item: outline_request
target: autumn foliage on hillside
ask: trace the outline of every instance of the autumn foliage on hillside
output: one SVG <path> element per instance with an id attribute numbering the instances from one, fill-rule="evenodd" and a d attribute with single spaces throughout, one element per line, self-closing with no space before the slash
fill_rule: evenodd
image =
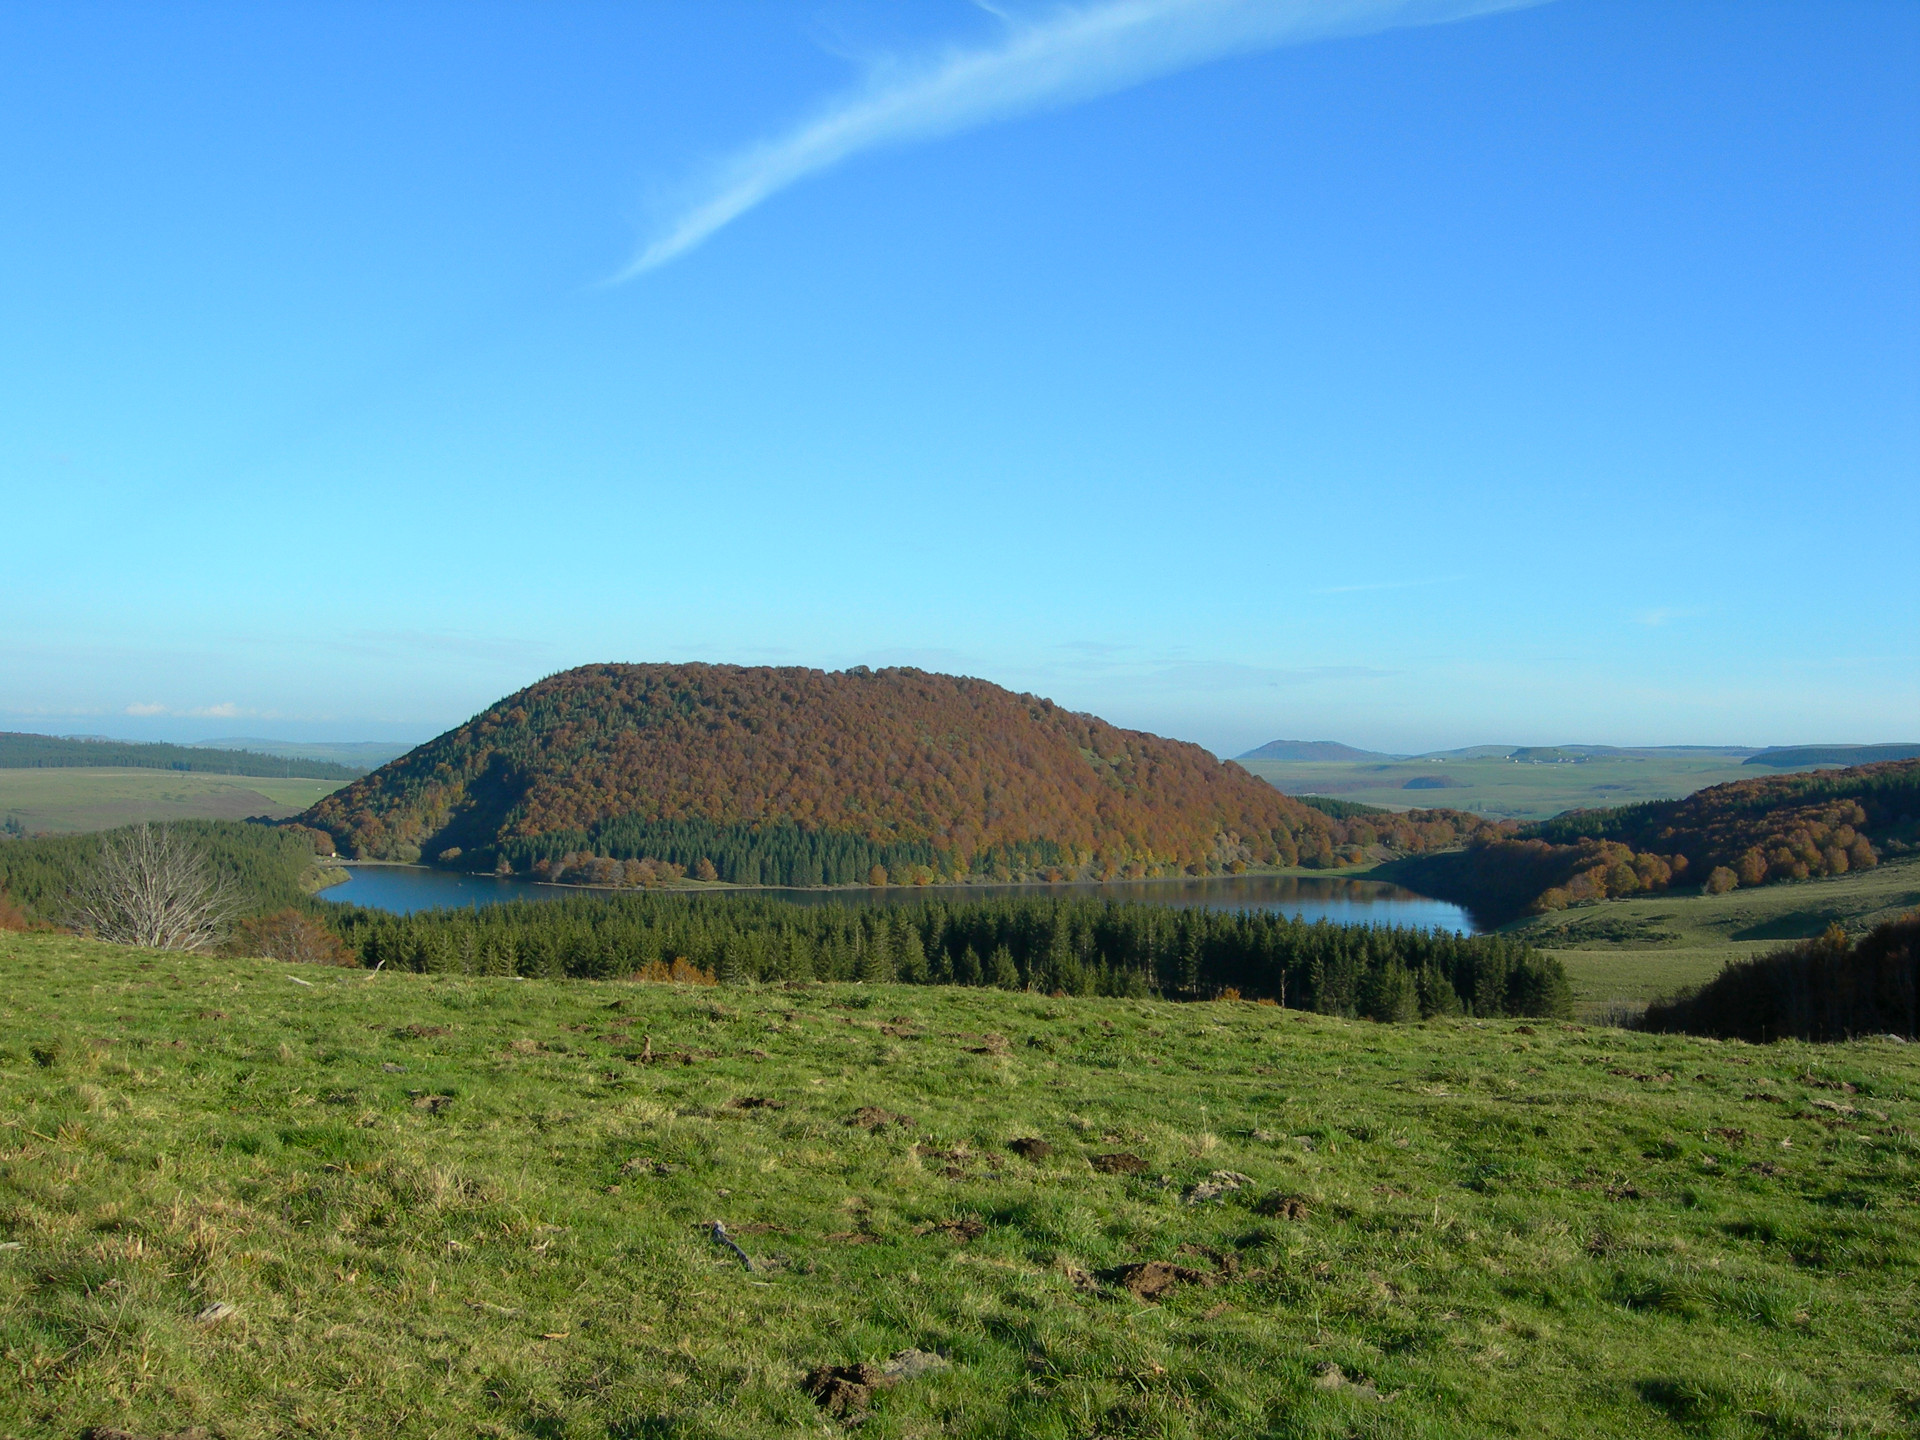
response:
<path id="1" fill-rule="evenodd" d="M 1481 836 L 1463 852 L 1419 861 L 1408 882 L 1472 906 L 1483 918 L 1496 920 L 1596 900 L 1653 892 L 1684 882 L 1716 893 L 1773 882 L 1842 874 L 1878 864 L 1883 852 L 1904 854 L 1915 848 L 1920 817 L 1920 761 L 1909 760 L 1800 774 L 1771 776 L 1710 787 L 1682 799 L 1566 814 L 1522 829 L 1516 836 Z"/>
<path id="2" fill-rule="evenodd" d="M 979 680 L 901 669 L 835 671 L 695 665 L 595 665 L 557 674 L 498 703 L 471 721 L 327 798 L 302 817 L 357 857 L 416 859 L 618 883 L 657 883 L 683 874 L 748 883 L 813 884 L 1222 872 L 1257 864 L 1342 864 L 1381 846 L 1409 850 L 1453 843 L 1484 828 L 1476 818 L 1438 810 L 1336 821 L 1196 746 L 1132 731 Z"/>

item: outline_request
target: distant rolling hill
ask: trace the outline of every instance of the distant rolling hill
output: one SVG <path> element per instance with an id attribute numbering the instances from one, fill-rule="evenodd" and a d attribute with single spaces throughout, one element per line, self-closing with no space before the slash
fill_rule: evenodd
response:
<path id="1" fill-rule="evenodd" d="M 1242 760 L 1265 760 L 1304 763 L 1331 763 L 1397 759 L 1401 757 L 1356 748 L 1332 741 L 1274 740 L 1235 758 Z"/>
<path id="2" fill-rule="evenodd" d="M 1407 851 L 1454 843 L 1482 822 L 1447 812 L 1336 818 L 1299 802 L 1195 745 L 1128 730 L 980 680 L 902 669 L 830 671 L 716 665 L 604 665 L 568 670 L 502 700 L 474 719 L 330 796 L 302 816 L 353 855 L 547 873 L 587 856 L 684 866 L 701 878 L 798 885 L 893 881 L 1211 873 L 1257 864 L 1339 864 L 1377 845 Z"/>
<path id="3" fill-rule="evenodd" d="M 412 748 L 411 744 L 382 741 L 335 742 L 323 741 L 277 741 L 254 737 L 231 737 L 192 742 L 188 748 L 242 751 L 263 755 L 299 759 L 330 761 L 362 772 L 369 771 L 405 754 Z"/>
<path id="4" fill-rule="evenodd" d="M 364 768 L 302 756 L 261 754 L 248 751 L 94 738 L 59 737 L 32 733 L 0 732 L 0 768 L 150 769 L 240 776 L 348 780 L 365 773 Z"/>
<path id="5" fill-rule="evenodd" d="M 1785 769 L 1798 769 L 1826 765 L 1850 766 L 1920 757 L 1920 743 L 1902 744 L 1846 745 L 1771 747 L 1748 757 L 1743 763 Z"/>

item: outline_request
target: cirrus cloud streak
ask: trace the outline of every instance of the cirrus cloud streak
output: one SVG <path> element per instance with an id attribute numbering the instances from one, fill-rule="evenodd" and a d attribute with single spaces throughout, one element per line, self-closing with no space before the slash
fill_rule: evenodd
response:
<path id="1" fill-rule="evenodd" d="M 889 62 L 872 68 L 865 84 L 783 135 L 746 147 L 719 165 L 690 201 L 614 280 L 618 283 L 676 259 L 783 189 L 865 151 L 937 138 L 1038 111 L 1082 102 L 1230 55 L 1390 29 L 1444 23 L 1536 4 L 1543 0 L 1102 0 L 1051 9 L 1036 19 L 1003 14 L 1004 32 L 996 45 L 948 48 L 935 56 Z"/>

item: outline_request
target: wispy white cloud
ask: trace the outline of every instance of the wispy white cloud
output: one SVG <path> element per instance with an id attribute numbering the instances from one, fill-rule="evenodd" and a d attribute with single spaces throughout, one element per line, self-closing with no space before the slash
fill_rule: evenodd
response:
<path id="1" fill-rule="evenodd" d="M 687 204 L 615 279 L 627 280 L 677 258 L 773 195 L 858 153 L 948 135 L 1032 112 L 1077 103 L 1237 53 L 1398 28 L 1443 23 L 1535 4 L 1542 0 L 1100 0 L 1051 8 L 1034 15 L 986 6 L 1005 26 L 998 43 L 875 65 L 862 86 L 783 135 L 746 147 L 719 165 Z"/>

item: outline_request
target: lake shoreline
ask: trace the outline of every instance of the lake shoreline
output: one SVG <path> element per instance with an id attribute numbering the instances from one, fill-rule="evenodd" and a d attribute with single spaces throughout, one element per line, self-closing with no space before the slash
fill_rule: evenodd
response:
<path id="1" fill-rule="evenodd" d="M 736 885 L 716 882 L 633 888 L 566 884 L 484 874 L 464 874 L 423 865 L 388 862 L 347 862 L 347 884 L 329 886 L 328 901 L 403 914 L 435 908 L 467 908 L 519 901 L 554 902 L 582 896 L 713 895 L 747 900 L 761 898 L 801 905 L 838 904 L 899 905 L 1021 898 L 1098 899 L 1169 907 L 1265 911 L 1346 925 L 1408 925 L 1474 935 L 1484 929 L 1464 907 L 1371 876 L 1359 869 L 1333 874 L 1250 870 L 1238 876 L 1141 878 L 1137 880 L 1050 882 L 985 882 L 965 885 L 788 887 Z"/>

